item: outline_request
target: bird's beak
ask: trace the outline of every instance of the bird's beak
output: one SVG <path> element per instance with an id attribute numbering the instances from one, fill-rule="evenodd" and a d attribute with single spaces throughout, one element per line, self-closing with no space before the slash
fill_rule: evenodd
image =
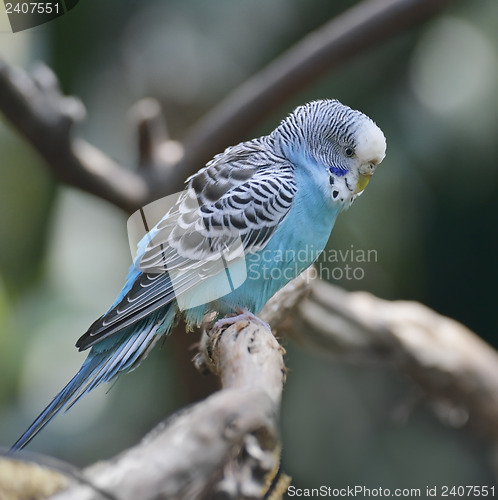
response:
<path id="1" fill-rule="evenodd" d="M 355 194 L 361 193 L 367 186 L 369 182 L 375 171 L 377 165 L 373 163 L 363 164 L 359 169 L 359 174 L 357 184 L 354 193 Z"/>

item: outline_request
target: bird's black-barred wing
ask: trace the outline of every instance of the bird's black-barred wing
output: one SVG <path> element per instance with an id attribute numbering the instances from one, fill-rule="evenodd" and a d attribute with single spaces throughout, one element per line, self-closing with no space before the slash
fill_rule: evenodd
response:
<path id="1" fill-rule="evenodd" d="M 257 140 L 231 147 L 216 157 L 204 168 L 187 180 L 187 189 L 181 193 L 176 203 L 163 218 L 144 238 L 141 244 L 145 248 L 135 261 L 135 265 L 140 272 L 133 279 L 133 284 L 128 284 L 128 290 L 105 315 L 98 319 L 78 341 L 77 346 L 84 349 L 127 326 L 131 325 L 190 289 L 200 282 L 219 272 L 220 261 L 227 265 L 246 254 L 263 249 L 279 224 L 288 213 L 297 190 L 295 182 L 293 165 L 282 157 L 275 155 L 264 140 Z"/>

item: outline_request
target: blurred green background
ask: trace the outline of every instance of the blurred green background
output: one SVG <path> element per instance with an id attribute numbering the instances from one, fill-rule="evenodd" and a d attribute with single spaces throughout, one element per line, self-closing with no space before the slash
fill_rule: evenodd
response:
<path id="1" fill-rule="evenodd" d="M 389 152 L 365 194 L 339 219 L 329 244 L 332 249 L 376 250 L 377 260 L 361 266 L 363 279 L 338 281 L 347 289 L 369 291 L 387 299 L 414 299 L 459 320 L 497 347 L 496 333 L 498 213 L 498 1 L 485 0 L 455 3 L 433 20 L 369 51 L 297 95 L 246 138 L 269 132 L 295 105 L 317 98 L 333 97 L 372 116 L 386 134 Z M 89 115 L 77 133 L 124 164 L 134 165 L 137 155 L 129 109 L 140 97 L 153 96 L 161 101 L 172 137 L 180 139 L 191 124 L 226 94 L 306 34 L 357 2 L 316 0 L 140 0 L 84 0 L 68 14 L 42 27 L 14 35 L 0 32 L 0 55 L 12 64 L 28 69 L 39 59 L 53 67 L 65 92 L 82 97 Z M 126 236 L 126 215 L 102 200 L 54 182 L 39 157 L 0 117 L 0 445 L 9 446 L 76 371 L 86 355 L 77 353 L 73 343 L 109 305 L 120 289 L 131 260 Z M 312 353 L 286 341 L 289 372 L 282 409 L 285 469 L 298 487 L 362 485 L 403 488 L 462 484 L 493 485 L 493 455 L 487 444 L 466 430 L 449 427 L 435 417 L 427 401 L 422 400 L 404 420 L 396 416 L 417 391 L 408 380 L 384 367 L 353 366 Z M 165 343 L 164 349 L 156 349 L 139 369 L 109 387 L 98 389 L 43 431 L 29 447 L 83 465 L 110 456 L 133 443 L 162 418 L 187 403 L 182 375 Z"/>

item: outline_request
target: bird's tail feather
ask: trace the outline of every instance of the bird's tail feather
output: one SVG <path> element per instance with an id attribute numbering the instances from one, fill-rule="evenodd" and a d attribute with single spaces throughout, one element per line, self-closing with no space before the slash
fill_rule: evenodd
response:
<path id="1" fill-rule="evenodd" d="M 68 410 L 84 395 L 102 383 L 112 381 L 119 373 L 132 370 L 148 353 L 163 332 L 159 330 L 161 325 L 156 321 L 150 320 L 141 323 L 140 329 L 135 325 L 126 329 L 94 346 L 79 371 L 43 411 L 12 447 L 11 451 L 19 450 L 26 446 L 61 410 Z"/>

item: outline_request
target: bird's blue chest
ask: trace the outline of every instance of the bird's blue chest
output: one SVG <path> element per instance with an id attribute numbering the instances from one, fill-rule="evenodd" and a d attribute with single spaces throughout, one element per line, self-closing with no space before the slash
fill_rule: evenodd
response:
<path id="1" fill-rule="evenodd" d="M 273 294 L 311 265 L 323 250 L 328 240 L 340 208 L 328 202 L 323 193 L 311 184 L 301 183 L 300 187 L 289 212 L 274 233 L 265 248 L 257 252 L 246 255 L 246 262 L 247 278 L 241 286 L 223 299 L 234 306 L 245 307 L 254 312 L 258 312 Z"/>

